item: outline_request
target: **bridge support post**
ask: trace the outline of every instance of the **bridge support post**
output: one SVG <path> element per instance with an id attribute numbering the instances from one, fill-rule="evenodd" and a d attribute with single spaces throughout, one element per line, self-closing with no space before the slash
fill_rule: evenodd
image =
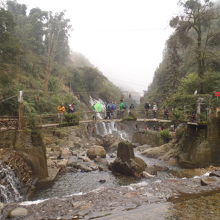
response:
<path id="1" fill-rule="evenodd" d="M 19 91 L 18 100 L 19 105 L 18 108 L 18 129 L 21 130 L 22 130 L 24 123 L 24 107 L 23 100 L 24 102 L 23 97 L 23 91 Z"/>

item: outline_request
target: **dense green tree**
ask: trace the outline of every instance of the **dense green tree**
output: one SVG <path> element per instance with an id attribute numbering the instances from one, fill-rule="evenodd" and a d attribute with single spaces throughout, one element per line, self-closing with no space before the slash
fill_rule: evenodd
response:
<path id="1" fill-rule="evenodd" d="M 19 47 L 17 44 L 14 34 L 14 29 L 15 25 L 12 14 L 4 9 L 5 8 L 0 8 L 0 62 L 2 63 L 4 62 L 9 63 L 13 61 L 15 56 L 19 51 Z"/>
<path id="2" fill-rule="evenodd" d="M 208 43 L 216 34 L 212 32 L 214 30 L 212 26 L 214 22 L 213 21 L 218 18 L 215 12 L 214 4 L 209 0 L 199 1 L 201 0 L 188 0 L 186 1 L 180 1 L 180 5 L 183 7 L 184 11 L 180 16 L 177 16 L 170 21 L 171 27 L 174 27 L 184 43 L 187 44 L 188 41 L 194 42 L 195 47 L 194 51 L 197 64 L 197 72 L 199 77 L 202 78 L 204 75 L 206 68 L 206 60 L 209 55 L 209 50 L 208 46 L 212 46 Z M 203 93 L 203 83 L 200 86 L 200 92 Z M 195 33 L 189 34 L 190 29 Z"/>
<path id="3" fill-rule="evenodd" d="M 16 1 L 6 1 L 0 4 L 0 77 L 0 114 L 13 115 L 17 114 L 18 103 L 17 102 L 17 95 L 19 90 L 24 90 L 25 108 L 28 113 L 49 113 L 56 112 L 56 106 L 62 102 L 68 104 L 72 102 L 76 102 L 80 108 L 85 108 L 86 103 L 88 110 L 90 96 L 107 100 L 118 100 L 121 94 L 120 90 L 116 87 L 96 68 L 85 58 L 81 54 L 70 53 L 68 41 L 69 37 L 70 23 L 69 19 L 65 19 L 65 12 L 55 13 L 44 11 L 38 8 L 27 9 L 26 5 L 20 4 Z"/>
<path id="4" fill-rule="evenodd" d="M 69 36 L 68 32 L 71 26 L 69 24 L 69 19 L 65 19 L 65 13 L 63 12 L 54 14 L 53 16 L 52 12 L 48 12 L 48 20 L 46 26 L 45 44 L 46 50 L 46 54 L 47 58 L 45 70 L 45 91 L 48 91 L 48 85 L 52 72 L 53 66 L 55 61 L 60 63 L 62 64 L 65 60 L 65 59 L 69 54 L 68 38 Z"/>

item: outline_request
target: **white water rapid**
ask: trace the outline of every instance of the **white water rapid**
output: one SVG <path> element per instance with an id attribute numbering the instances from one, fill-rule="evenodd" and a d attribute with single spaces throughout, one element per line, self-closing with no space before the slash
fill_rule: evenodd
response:
<path id="1" fill-rule="evenodd" d="M 0 168 L 0 202 L 7 203 L 12 202 L 16 202 L 21 200 L 22 198 L 21 194 L 19 193 L 19 189 L 21 185 L 20 182 L 16 176 L 14 172 L 9 166 L 5 165 L 1 165 Z"/>
<path id="2" fill-rule="evenodd" d="M 128 138 L 128 136 L 126 132 L 118 129 L 114 121 L 110 121 L 112 122 L 98 122 L 95 124 L 96 130 L 97 135 L 104 136 L 109 135 L 113 135 L 118 136 L 123 140 L 127 140 Z M 104 101 L 100 99 L 97 100 L 93 98 L 90 95 L 90 102 L 91 106 L 92 106 L 98 102 L 100 102 L 103 106 L 104 108 L 102 113 L 98 113 L 97 116 L 99 119 L 103 119 L 103 116 L 101 115 L 105 115 L 106 109 L 105 107 L 106 105 Z"/>

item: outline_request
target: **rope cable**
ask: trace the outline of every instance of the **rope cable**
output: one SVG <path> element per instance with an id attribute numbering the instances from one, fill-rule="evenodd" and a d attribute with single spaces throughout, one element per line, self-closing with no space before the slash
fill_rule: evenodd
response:
<path id="1" fill-rule="evenodd" d="M 4 102 L 11 99 L 15 97 L 17 97 L 17 95 L 12 96 L 1 100 L 0 99 L 0 103 Z"/>

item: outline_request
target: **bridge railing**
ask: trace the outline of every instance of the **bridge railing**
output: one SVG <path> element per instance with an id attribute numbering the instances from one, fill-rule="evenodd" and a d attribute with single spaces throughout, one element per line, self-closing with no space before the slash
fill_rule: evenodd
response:
<path id="1" fill-rule="evenodd" d="M 155 118 L 160 119 L 170 119 L 175 121 L 175 118 L 171 111 L 170 113 L 169 111 L 168 118 L 166 116 L 162 110 L 158 110 L 156 114 L 157 115 L 154 115 L 152 110 L 148 110 L 147 115 L 145 109 L 142 109 L 139 108 L 135 109 L 126 109 L 124 112 L 123 117 L 127 117 L 129 114 L 129 112 L 133 114 L 136 118 L 143 119 L 151 119 Z M 60 124 L 60 120 L 57 113 L 52 113 L 54 114 L 46 114 L 34 115 L 34 122 L 36 126 Z M 18 124 L 19 118 L 15 116 L 16 117 L 12 117 L 2 116 L 4 117 L 0 117 L 0 131 L 8 130 L 12 129 L 16 129 L 18 128 Z M 106 117 L 106 112 L 102 112 L 97 114 L 93 111 L 89 110 L 91 111 L 77 111 L 74 113 L 70 113 L 78 116 L 81 122 L 82 121 L 93 120 L 96 115 L 98 120 L 100 115 L 104 120 Z M 122 115 L 120 111 L 121 110 L 115 110 L 113 115 L 112 115 L 111 119 L 121 119 Z M 186 114 L 185 117 L 185 122 L 197 122 L 196 118 L 191 115 Z M 27 117 L 29 116 L 24 116 L 25 124 L 26 127 L 31 127 L 31 122 L 30 118 Z M 66 123 L 65 117 L 64 117 L 62 122 Z"/>
<path id="2" fill-rule="evenodd" d="M 18 117 L 14 116 L 1 116 L 0 119 L 0 131 L 8 130 L 17 129 L 18 125 Z"/>

